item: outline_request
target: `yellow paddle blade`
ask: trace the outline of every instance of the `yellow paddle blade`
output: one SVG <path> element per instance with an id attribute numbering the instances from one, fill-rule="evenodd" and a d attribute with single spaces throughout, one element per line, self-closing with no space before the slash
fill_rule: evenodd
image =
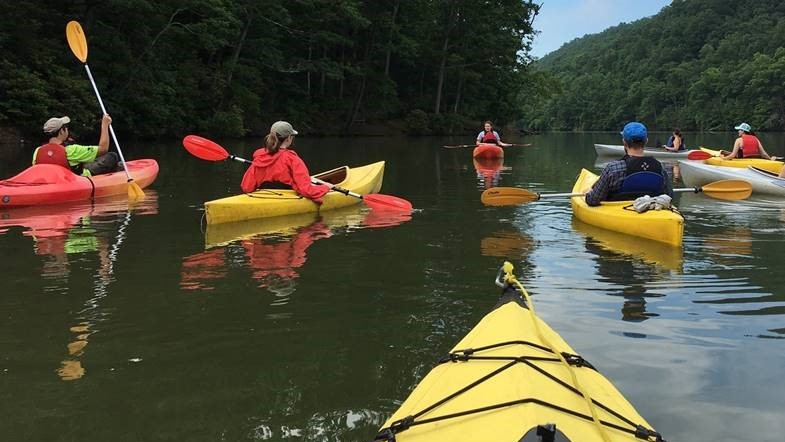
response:
<path id="1" fill-rule="evenodd" d="M 73 53 L 82 63 L 86 63 L 88 53 L 87 42 L 81 25 L 76 21 L 70 21 L 66 27 L 66 34 L 68 43 Z"/>
<path id="2" fill-rule="evenodd" d="M 144 193 L 137 183 L 132 180 L 128 181 L 128 199 L 134 201 L 139 200 L 145 197 Z"/>
<path id="3" fill-rule="evenodd" d="M 495 206 L 501 206 L 521 204 L 539 200 L 540 196 L 538 194 L 525 189 L 510 187 L 494 187 L 484 191 L 481 196 L 481 202 L 486 205 Z"/>
<path id="4" fill-rule="evenodd" d="M 752 192 L 752 188 L 749 182 L 741 180 L 721 180 L 707 184 L 701 187 L 703 193 L 714 198 L 726 200 L 739 200 L 748 198 Z"/>

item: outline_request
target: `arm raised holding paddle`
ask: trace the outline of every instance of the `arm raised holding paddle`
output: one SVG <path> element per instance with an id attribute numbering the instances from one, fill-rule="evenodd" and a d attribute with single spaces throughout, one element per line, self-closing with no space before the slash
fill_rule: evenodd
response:
<path id="1" fill-rule="evenodd" d="M 69 46 L 71 50 L 78 60 L 83 63 L 90 82 L 94 91 L 105 121 L 108 117 L 108 113 L 101 98 L 98 88 L 87 63 L 87 59 L 88 51 L 86 38 L 80 24 L 75 21 L 70 21 L 66 27 L 66 35 Z M 128 170 L 123 154 L 111 123 L 111 117 L 106 124 L 116 147 L 126 176 L 128 185 L 127 192 L 129 199 L 136 200 L 144 198 L 144 193 L 138 184 L 134 182 Z"/>

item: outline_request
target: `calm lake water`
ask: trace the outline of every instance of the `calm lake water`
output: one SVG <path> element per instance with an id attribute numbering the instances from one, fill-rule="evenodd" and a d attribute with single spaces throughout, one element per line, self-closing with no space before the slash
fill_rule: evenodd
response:
<path id="1" fill-rule="evenodd" d="M 0 281 L 0 441 L 252 441 L 265 440 L 368 441 L 427 371 L 493 306 L 498 292 L 492 282 L 498 267 L 508 258 L 534 298 L 538 313 L 582 355 L 608 377 L 667 440 L 781 441 L 785 430 L 785 273 L 783 269 L 785 201 L 755 197 L 743 202 L 716 201 L 702 195 L 680 194 L 675 200 L 686 219 L 683 249 L 671 249 L 573 222 L 568 199 L 554 199 L 512 207 L 484 207 L 479 196 L 486 185 L 521 186 L 537 191 L 569 191 L 581 167 L 598 171 L 606 160 L 596 157 L 592 143 L 619 144 L 616 133 L 506 137 L 506 142 L 533 143 L 529 148 L 508 148 L 499 174 L 477 172 L 469 149 L 444 149 L 442 145 L 472 142 L 467 138 L 299 138 L 296 147 L 314 171 L 387 160 L 382 193 L 408 198 L 417 209 L 410 219 L 382 217 L 359 205 L 336 213 L 240 225 L 226 229 L 204 229 L 202 202 L 235 193 L 245 166 L 238 163 L 209 163 L 189 156 L 178 141 L 123 145 L 126 158 L 156 157 L 162 170 L 143 202 L 130 206 L 123 200 L 0 213 Z M 29 149 L 3 151 L 0 176 L 8 177 L 29 162 Z M 687 135 L 687 145 L 730 146 L 734 133 Z M 221 140 L 233 154 L 249 157 L 259 140 Z M 762 139 L 770 154 L 785 155 L 784 134 L 763 134 Z"/>

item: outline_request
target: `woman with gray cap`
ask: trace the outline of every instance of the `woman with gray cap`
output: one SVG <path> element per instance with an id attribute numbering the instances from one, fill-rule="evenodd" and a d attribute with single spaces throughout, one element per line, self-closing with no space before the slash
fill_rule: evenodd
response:
<path id="1" fill-rule="evenodd" d="M 732 152 L 722 151 L 721 158 L 727 160 L 737 158 L 755 158 L 776 159 L 768 154 L 764 149 L 760 141 L 752 131 L 750 125 L 746 123 L 742 123 L 734 128 L 738 131 L 738 137 L 735 141 Z"/>
<path id="2" fill-rule="evenodd" d="M 301 195 L 321 205 L 323 196 L 330 191 L 330 186 L 323 184 L 313 184 L 309 171 L 302 159 L 290 148 L 297 133 L 289 122 L 277 121 L 271 127 L 270 131 L 265 140 L 265 146 L 254 152 L 252 164 L 244 174 L 241 184 L 242 192 L 249 193 L 260 188 L 291 188 Z"/>
<path id="3" fill-rule="evenodd" d="M 109 142 L 108 128 L 112 120 L 109 115 L 104 115 L 101 124 L 100 138 L 97 146 L 68 143 L 70 132 L 69 125 L 71 119 L 67 116 L 56 118 L 51 118 L 44 123 L 43 128 L 44 135 L 48 138 L 48 142 L 38 147 L 33 154 L 33 164 L 41 164 L 45 163 L 61 165 L 80 175 L 89 176 L 116 172 L 119 158 L 116 152 L 108 152 Z"/>

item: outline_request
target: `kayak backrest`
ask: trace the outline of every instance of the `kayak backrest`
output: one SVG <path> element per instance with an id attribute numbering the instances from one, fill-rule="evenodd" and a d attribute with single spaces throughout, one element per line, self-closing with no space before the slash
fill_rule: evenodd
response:
<path id="1" fill-rule="evenodd" d="M 347 166 L 343 166 L 338 168 L 315 175 L 315 177 L 323 181 L 333 184 L 340 184 L 346 180 L 347 174 Z"/>

